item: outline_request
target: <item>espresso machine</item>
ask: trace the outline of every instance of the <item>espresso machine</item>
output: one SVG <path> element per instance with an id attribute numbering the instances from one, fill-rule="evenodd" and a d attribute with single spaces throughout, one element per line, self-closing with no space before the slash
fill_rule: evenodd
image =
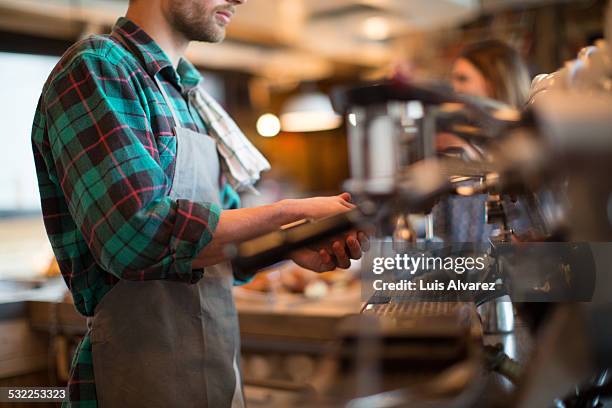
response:
<path id="1" fill-rule="evenodd" d="M 469 162 L 460 157 L 440 157 L 434 146 L 437 132 L 450 130 L 482 143 L 492 141 L 507 129 L 518 127 L 522 121 L 520 113 L 492 101 L 461 97 L 435 84 L 414 84 L 392 81 L 337 90 L 333 98 L 337 110 L 345 114 L 348 130 L 351 176 L 345 185 L 358 206 L 355 210 L 314 222 L 305 223 L 254 239 L 232 248 L 235 268 L 247 274 L 280 260 L 293 250 L 313 244 L 351 229 L 366 229 L 372 233 L 373 247 L 362 264 L 366 267 L 370 256 L 412 253 L 462 255 L 475 251 L 474 246 L 443 241 L 435 234 L 433 209 L 438 201 L 450 195 L 470 196 L 493 185 L 498 165 L 489 161 Z M 341 401 L 351 401 L 357 397 L 386 398 L 387 393 L 404 386 L 423 383 L 424 378 L 445 370 L 457 370 L 464 382 L 477 373 L 484 351 L 480 342 L 482 327 L 476 306 L 493 302 L 506 293 L 501 275 L 497 278 L 498 269 L 493 260 L 483 276 L 464 275 L 466 279 L 484 279 L 499 281 L 499 291 L 471 296 L 420 293 L 424 298 L 407 298 L 382 291 L 364 292 L 362 314 L 346 318 L 338 333 L 338 347 L 318 379 L 318 394 L 327 398 L 317 404 L 334 406 Z M 500 224 L 496 231 L 508 229 L 503 206 L 490 204 L 489 221 Z M 437 271 L 420 271 L 414 278 L 426 281 L 446 278 Z M 478 251 L 491 255 L 491 242 L 477 244 Z M 507 233 L 498 233 L 501 241 L 507 241 Z M 368 406 L 378 405 L 369 399 L 362 402 Z M 508 309 L 512 312 L 512 303 L 504 302 Z M 364 349 L 375 351 L 362 356 Z M 365 277 L 363 287 L 369 287 Z M 500 192 L 491 190 L 498 198 Z M 447 387 L 433 387 L 443 391 Z"/>
<path id="2" fill-rule="evenodd" d="M 368 228 L 381 246 L 372 249 L 384 255 L 409 251 L 452 254 L 480 251 L 490 259 L 484 276 L 499 285 L 493 294 L 478 293 L 470 298 L 407 299 L 383 291 L 365 292 L 362 314 L 348 317 L 338 331 L 338 344 L 317 384 L 319 406 L 384 407 L 418 406 L 593 407 L 612 392 L 607 370 L 612 364 L 612 338 L 609 297 L 612 292 L 612 246 L 612 134 L 612 53 L 606 42 L 598 42 L 558 72 L 535 79 L 528 108 L 520 112 L 496 102 L 457 95 L 438 85 L 391 81 L 337 90 L 333 96 L 335 108 L 346 117 L 351 176 L 345 185 L 359 207 L 341 215 L 279 231 L 228 249 L 238 272 L 246 275 L 286 257 L 292 251 L 353 229 Z M 434 207 L 448 196 L 470 197 L 487 195 L 482 217 L 494 225 L 490 239 L 476 248 L 446 241 L 437 235 Z M 499 351 L 482 346 L 482 329 L 492 314 L 497 320 L 494 328 L 500 328 L 499 318 L 512 313 L 510 301 L 505 312 L 497 307 L 502 296 L 510 296 L 531 328 L 536 343 L 528 363 L 523 368 Z M 467 160 L 461 154 L 441 155 L 435 150 L 435 135 L 447 131 L 473 144 L 481 154 L 477 160 Z M 500 371 L 517 385 L 511 393 L 496 393 L 493 401 L 482 399 L 489 389 L 486 369 Z M 411 278 L 422 280 L 441 278 L 435 271 L 422 271 Z M 494 305 L 493 311 L 478 318 L 476 305 Z"/>

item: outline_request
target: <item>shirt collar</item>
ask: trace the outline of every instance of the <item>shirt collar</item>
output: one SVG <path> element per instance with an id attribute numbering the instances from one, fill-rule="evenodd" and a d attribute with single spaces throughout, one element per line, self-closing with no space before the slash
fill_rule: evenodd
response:
<path id="1" fill-rule="evenodd" d="M 163 70 L 165 77 L 185 92 L 198 85 L 202 79 L 202 77 L 198 70 L 187 60 L 183 58 L 180 59 L 177 69 L 175 70 L 170 60 L 166 54 L 156 42 L 141 28 L 129 19 L 124 17 L 120 17 L 113 28 L 111 35 L 129 49 L 143 65 L 150 76 L 154 77 Z"/>
<path id="2" fill-rule="evenodd" d="M 180 78 L 180 85 L 187 91 L 199 85 L 203 78 L 199 71 L 195 68 L 193 64 L 186 59 L 181 57 L 177 68 L 177 72 Z"/>

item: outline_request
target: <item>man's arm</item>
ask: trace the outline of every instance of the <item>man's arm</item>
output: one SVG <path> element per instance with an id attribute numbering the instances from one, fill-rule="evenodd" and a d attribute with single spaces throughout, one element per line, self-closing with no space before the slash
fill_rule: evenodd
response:
<path id="1" fill-rule="evenodd" d="M 316 219 L 347 211 L 355 207 L 350 202 L 350 195 L 345 193 L 337 196 L 327 197 L 319 197 L 297 200 L 284 200 L 271 205 L 244 209 L 223 211 L 212 240 L 198 255 L 194 260 L 193 267 L 203 267 L 216 264 L 225 260 L 224 249 L 228 244 L 245 241 L 278 229 L 282 226 L 305 218 Z M 367 238 L 362 234 L 352 233 L 333 242 L 327 250 L 323 249 L 314 254 L 299 251 L 294 254 L 294 259 L 303 266 L 316 271 L 332 270 L 336 267 L 348 267 L 350 263 L 349 258 L 357 259 L 361 256 L 362 245 L 367 245 Z M 345 247 L 349 247 L 349 251 L 345 251 Z M 331 255 L 335 256 L 334 260 Z"/>

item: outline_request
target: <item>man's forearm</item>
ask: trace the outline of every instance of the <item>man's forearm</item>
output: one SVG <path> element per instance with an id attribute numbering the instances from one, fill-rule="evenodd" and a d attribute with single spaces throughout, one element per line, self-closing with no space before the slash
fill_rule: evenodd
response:
<path id="1" fill-rule="evenodd" d="M 224 249 L 228 244 L 245 241 L 278 229 L 282 226 L 304 218 L 305 214 L 301 210 L 299 205 L 295 205 L 295 200 L 283 200 L 273 204 L 258 207 L 233 210 L 226 210 L 222 212 L 211 242 L 201 251 L 193 262 L 193 268 L 200 268 L 216 264 L 225 260 Z"/>

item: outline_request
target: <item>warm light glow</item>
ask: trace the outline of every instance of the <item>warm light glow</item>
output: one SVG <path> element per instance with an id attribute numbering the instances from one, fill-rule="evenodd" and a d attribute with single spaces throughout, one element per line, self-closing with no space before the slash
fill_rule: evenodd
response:
<path id="1" fill-rule="evenodd" d="M 272 137 L 277 136 L 281 129 L 281 126 L 279 118 L 273 114 L 269 113 L 266 113 L 257 120 L 256 127 L 259 134 L 264 137 Z"/>
<path id="2" fill-rule="evenodd" d="M 281 115 L 282 129 L 287 132 L 309 132 L 329 130 L 334 129 L 340 126 L 342 122 L 342 118 L 338 115 L 327 112 L 292 112 Z"/>
<path id="3" fill-rule="evenodd" d="M 286 132 L 308 132 L 323 131 L 338 128 L 342 123 L 342 117 L 336 113 L 333 109 L 330 98 L 326 94 L 319 92 L 307 92 L 295 96 L 289 99 L 284 105 L 280 118 L 282 130 Z"/>
<path id="4" fill-rule="evenodd" d="M 372 40 L 381 41 L 389 38 L 390 32 L 390 27 L 389 23 L 386 18 L 380 17 L 370 17 L 364 21 L 363 26 L 363 33 L 367 38 Z"/>

